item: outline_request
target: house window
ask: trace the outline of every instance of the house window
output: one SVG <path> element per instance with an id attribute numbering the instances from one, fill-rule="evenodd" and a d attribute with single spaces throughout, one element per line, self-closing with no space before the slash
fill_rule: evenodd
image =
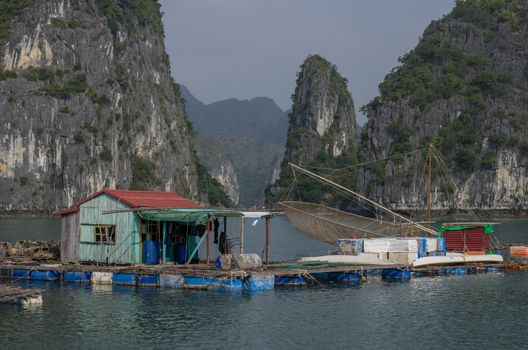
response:
<path id="1" fill-rule="evenodd" d="M 114 244 L 115 242 L 115 225 L 96 225 L 95 227 L 94 225 L 95 242 L 97 243 L 110 244 Z"/>
<path id="2" fill-rule="evenodd" d="M 142 240 L 157 240 L 159 239 L 160 227 L 160 223 L 156 221 L 143 221 L 142 236 Z"/>

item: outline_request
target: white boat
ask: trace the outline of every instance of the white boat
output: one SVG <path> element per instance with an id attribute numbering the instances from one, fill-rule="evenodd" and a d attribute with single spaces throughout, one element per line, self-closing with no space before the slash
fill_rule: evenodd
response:
<path id="1" fill-rule="evenodd" d="M 499 263 L 504 261 L 503 257 L 501 255 L 495 254 L 486 254 L 472 255 L 464 254 L 465 263 L 478 262 Z"/>
<path id="2" fill-rule="evenodd" d="M 321 262 L 336 263 L 356 265 L 396 265 L 399 263 L 394 261 L 377 259 L 377 258 L 369 256 L 365 256 L 359 255 L 360 256 L 352 255 L 323 255 L 325 256 L 305 257 L 299 259 L 299 262 Z"/>
<path id="3" fill-rule="evenodd" d="M 417 267 L 435 265 L 461 264 L 465 263 L 464 257 L 460 256 L 429 256 L 425 257 L 419 258 L 413 262 L 413 267 Z"/>
<path id="4" fill-rule="evenodd" d="M 418 259 L 413 263 L 413 267 L 417 267 L 438 265 L 461 264 L 469 263 L 480 262 L 496 263 L 503 262 L 503 258 L 501 255 L 493 254 L 488 254 L 474 255 L 458 253 L 447 253 L 447 256 L 433 256 L 423 257 Z"/>

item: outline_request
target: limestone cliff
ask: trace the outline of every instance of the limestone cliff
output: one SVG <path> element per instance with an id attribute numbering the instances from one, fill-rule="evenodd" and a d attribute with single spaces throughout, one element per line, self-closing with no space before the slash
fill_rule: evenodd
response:
<path id="1" fill-rule="evenodd" d="M 215 179 L 221 184 L 229 198 L 236 206 L 239 202 L 240 195 L 239 182 L 233 162 L 228 158 L 222 158 L 221 163 L 214 167 L 211 171 L 211 176 Z"/>
<path id="2" fill-rule="evenodd" d="M 0 211 L 23 212 L 46 212 L 70 205 L 81 198 L 104 187 L 115 188 L 162 189 L 197 198 L 199 181 L 188 120 L 185 115 L 178 86 L 172 79 L 165 49 L 159 4 L 154 0 L 22 0 L 17 2 L 1 0 L 0 8 Z"/>
<path id="3" fill-rule="evenodd" d="M 528 7 L 525 1 L 467 0 L 457 2 L 453 11 L 427 28 L 416 48 L 400 59 L 401 65 L 393 70 L 379 86 L 380 94 L 364 108 L 368 115 L 368 122 L 362 134 L 363 158 L 368 159 L 384 159 L 413 150 L 422 149 L 432 142 L 442 154 L 453 177 L 455 186 L 445 185 L 437 171 L 433 178 L 433 208 L 446 209 L 454 204 L 460 208 L 507 210 L 527 208 L 528 175 L 527 171 L 528 157 L 528 93 Z M 368 196 L 396 208 L 407 210 L 424 204 L 419 195 L 424 183 L 419 181 L 424 169 L 424 151 L 367 168 L 360 176 L 360 186 Z M 449 200 L 454 194 L 454 201 Z"/>
<path id="4" fill-rule="evenodd" d="M 291 170 L 288 165 L 289 162 L 306 166 L 329 166 L 338 167 L 355 161 L 356 135 L 356 121 L 353 100 L 347 89 L 347 80 L 339 74 L 336 67 L 325 59 L 317 55 L 312 55 L 305 60 L 298 75 L 295 92 L 292 97 L 293 103 L 290 119 L 285 153 L 282 163 L 280 177 L 267 191 L 267 198 L 271 203 L 283 198 L 293 179 Z M 323 195 L 322 191 L 318 189 L 314 191 L 315 185 L 309 187 L 306 199 L 321 200 Z"/>

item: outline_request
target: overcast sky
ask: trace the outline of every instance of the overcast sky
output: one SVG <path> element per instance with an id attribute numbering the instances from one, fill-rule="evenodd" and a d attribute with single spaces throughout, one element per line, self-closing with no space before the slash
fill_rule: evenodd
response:
<path id="1" fill-rule="evenodd" d="M 178 83 L 184 84 L 201 101 L 209 103 L 228 98 L 249 99 L 258 96 L 270 97 L 284 110 L 291 109 L 291 96 L 294 92 L 296 75 L 304 59 L 310 54 L 319 54 L 335 64 L 342 75 L 349 80 L 349 88 L 357 109 L 378 94 L 377 87 L 384 77 L 397 63 L 397 59 L 414 47 L 425 28 L 432 20 L 440 18 L 452 9 L 455 0 L 160 0 L 164 17 L 167 50 L 170 56 L 173 75 Z M 361 124 L 366 120 L 358 115 Z"/>

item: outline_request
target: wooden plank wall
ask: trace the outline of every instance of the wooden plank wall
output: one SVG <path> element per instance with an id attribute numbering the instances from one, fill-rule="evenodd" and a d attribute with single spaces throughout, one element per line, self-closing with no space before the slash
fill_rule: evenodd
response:
<path id="1" fill-rule="evenodd" d="M 60 247 L 61 251 L 61 261 L 64 263 L 74 262 L 78 262 L 79 234 L 80 227 L 79 218 L 79 212 L 74 212 L 61 218 L 61 243 Z"/>

